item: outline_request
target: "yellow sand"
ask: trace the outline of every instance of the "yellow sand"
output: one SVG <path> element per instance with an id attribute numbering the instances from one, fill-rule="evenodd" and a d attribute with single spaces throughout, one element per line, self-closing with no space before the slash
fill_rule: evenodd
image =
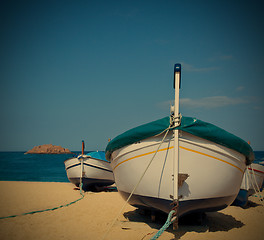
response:
<path id="1" fill-rule="evenodd" d="M 118 192 L 102 192 L 98 193 L 86 192 L 83 199 L 72 205 L 57 210 L 12 218 L 0 220 L 0 240 L 22 239 L 29 240 L 39 240 L 43 239 L 52 240 L 65 239 L 73 240 L 102 239 L 111 224 L 125 202 L 121 197 Z M 250 197 L 250 203 L 248 208 L 244 209 L 235 206 L 231 206 L 221 211 L 206 214 L 207 218 L 202 225 L 188 223 L 190 222 L 181 223 L 177 231 L 173 231 L 172 227 L 165 231 L 159 239 L 203 240 L 233 240 L 237 239 L 242 240 L 259 240 L 264 239 L 264 210 L 263 203 L 256 197 Z M 0 182 L 0 217 L 51 208 L 66 204 L 79 198 L 80 194 L 78 190 L 74 190 L 74 186 L 70 183 L 15 182 Z M 137 209 L 128 204 L 111 229 L 106 239 L 150 239 L 160 228 L 166 219 L 160 219 L 154 223 L 151 221 L 150 216 L 141 215 Z"/>

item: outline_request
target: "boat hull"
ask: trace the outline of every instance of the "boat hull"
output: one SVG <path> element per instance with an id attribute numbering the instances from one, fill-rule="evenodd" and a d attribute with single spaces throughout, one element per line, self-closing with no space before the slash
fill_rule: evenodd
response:
<path id="1" fill-rule="evenodd" d="M 246 165 L 246 159 L 243 155 L 235 151 L 203 139 L 182 131 L 179 131 L 179 174 L 188 174 L 188 177 L 179 188 L 179 216 L 195 211 L 216 211 L 224 208 L 231 204 L 238 194 Z M 161 145 L 156 155 L 128 203 L 132 205 L 141 208 L 149 208 L 169 213 L 172 208 L 173 184 L 174 140 L 172 131 L 170 131 L 165 140 Z M 121 195 L 126 199 L 138 182 L 157 149 L 164 135 L 164 134 L 149 138 L 139 142 L 121 148 L 113 152 L 111 156 L 111 164 L 115 177 L 115 183 Z"/>
<path id="2" fill-rule="evenodd" d="M 203 199 L 196 199 L 181 201 L 179 201 L 179 209 L 178 211 L 180 217 L 188 213 L 195 212 L 206 212 L 217 211 L 225 208 L 232 203 L 236 196 L 228 196 L 226 197 L 222 197 Z M 129 204 L 135 207 L 143 209 L 148 209 L 157 210 L 162 212 L 169 213 L 172 209 L 172 202 L 171 200 L 152 197 L 148 197 L 140 195 L 133 195 L 129 201 Z M 129 197 L 130 193 L 122 192 L 124 191 L 118 191 L 125 200 Z"/>
<path id="3" fill-rule="evenodd" d="M 254 190 L 262 190 L 264 178 L 264 166 L 259 164 L 253 163 L 248 167 L 247 166 L 246 173 L 248 174 L 245 174 L 242 181 L 241 188 L 242 189 L 248 190 L 248 192 L 249 196 L 253 195 L 256 191 Z"/>
<path id="4" fill-rule="evenodd" d="M 65 166 L 65 167 L 69 181 L 76 185 L 78 188 L 80 184 L 80 179 L 82 175 L 83 190 L 88 190 L 93 189 L 96 187 L 100 187 L 112 185 L 114 182 L 114 178 L 110 163 L 99 159 L 96 159 L 88 156 L 83 158 L 83 169 L 81 164 L 81 160 L 77 158 L 73 158 L 69 159 L 64 162 Z"/>
<path id="5" fill-rule="evenodd" d="M 251 164 L 251 165 L 247 167 L 241 184 L 240 190 L 233 204 L 234 205 L 244 207 L 247 205 L 248 201 L 248 197 L 256 193 L 256 191 L 262 191 L 263 187 L 264 179 L 264 166 L 260 164 L 254 163 Z"/>

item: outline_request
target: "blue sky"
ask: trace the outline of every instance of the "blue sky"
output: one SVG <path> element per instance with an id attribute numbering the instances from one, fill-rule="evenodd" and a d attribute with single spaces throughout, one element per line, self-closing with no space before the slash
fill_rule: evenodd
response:
<path id="1" fill-rule="evenodd" d="M 81 150 L 81 141 L 86 140 L 86 150 L 104 150 L 107 144 L 107 140 L 131 128 L 163 117 L 169 114 L 170 103 L 174 99 L 173 78 L 173 67 L 175 63 L 182 63 L 182 81 L 180 110 L 182 115 L 195 117 L 214 124 L 250 142 L 254 150 L 264 150 L 263 132 L 264 100 L 263 92 L 264 58 L 264 28 L 263 5 L 261 1 L 166 1 L 40 1 L 1 1 L 0 6 L 0 86 L 1 90 L 0 101 L 1 110 L 0 129 L 0 151 L 25 151 L 36 145 L 47 144 L 61 145 L 72 150 Z"/>

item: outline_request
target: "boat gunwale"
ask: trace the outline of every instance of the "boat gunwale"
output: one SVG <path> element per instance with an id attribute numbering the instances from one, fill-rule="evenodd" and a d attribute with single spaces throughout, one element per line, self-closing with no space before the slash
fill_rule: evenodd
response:
<path id="1" fill-rule="evenodd" d="M 107 169 L 100 167 L 85 163 L 82 164 L 88 167 L 94 168 L 106 171 L 112 173 L 113 173 L 113 170 L 109 169 Z M 76 167 L 81 165 L 81 163 L 77 163 L 70 166 L 66 167 L 65 168 L 66 172 L 68 169 Z"/>
<path id="2" fill-rule="evenodd" d="M 197 143 L 185 138 L 181 136 L 179 137 L 179 141 L 187 143 L 203 149 L 208 150 L 217 154 L 219 154 L 233 160 L 234 161 L 238 163 L 243 163 L 241 160 L 231 155 L 230 152 L 232 152 L 239 156 L 239 158 L 245 157 L 244 158 L 245 170 L 246 168 L 246 158 L 243 154 L 236 151 L 232 149 L 210 141 L 206 139 L 196 136 L 186 132 L 183 133 L 189 135 L 190 135 L 195 138 L 201 139 L 206 142 L 204 143 Z M 117 163 L 118 159 L 129 153 L 131 153 L 148 147 L 152 147 L 161 143 L 158 141 L 155 143 L 151 142 L 147 143 L 147 140 L 151 138 L 155 138 L 155 136 L 153 136 L 138 142 L 128 145 L 116 150 L 113 152 L 118 151 L 120 152 L 126 148 L 130 146 L 131 147 L 132 145 L 142 143 L 143 141 L 147 144 L 139 148 L 133 149 L 130 150 L 120 154 L 119 156 L 110 161 L 111 165 L 115 165 L 116 166 L 112 167 L 113 171 L 114 171 L 119 164 L 118 164 L 114 164 Z M 217 146 L 218 150 L 217 149 L 213 149 L 205 145 L 206 143 L 207 142 L 213 145 L 213 146 Z M 245 172 L 239 167 L 232 164 L 228 162 L 228 164 L 234 167 L 239 169 L 243 174 Z M 173 140 L 173 135 L 172 138 L 167 138 L 163 141 L 165 142 L 169 142 Z M 174 148 L 173 144 L 172 146 L 166 148 L 166 150 L 169 150 L 170 148 Z M 225 162 L 225 160 L 219 159 L 215 159 L 220 161 Z M 123 162 L 127 162 L 129 158 L 126 160 L 121 161 Z M 209 156 L 207 157 L 211 157 L 215 158 L 217 157 Z M 226 153 L 221 152 L 223 151 L 224 149 Z M 201 154 L 205 155 L 207 154 L 205 154 L 201 152 Z M 183 148 L 180 145 L 179 148 Z M 150 155 L 152 152 L 151 150 Z M 159 150 L 160 151 L 163 149 Z"/>
<path id="3" fill-rule="evenodd" d="M 110 163 L 110 161 L 106 160 L 101 160 L 103 159 L 95 158 L 90 156 L 86 156 L 82 158 L 85 160 L 90 159 L 98 160 L 103 162 Z M 64 163 L 70 160 L 77 159 L 79 158 L 77 157 L 71 157 L 73 158 L 66 159 L 64 162 Z"/>

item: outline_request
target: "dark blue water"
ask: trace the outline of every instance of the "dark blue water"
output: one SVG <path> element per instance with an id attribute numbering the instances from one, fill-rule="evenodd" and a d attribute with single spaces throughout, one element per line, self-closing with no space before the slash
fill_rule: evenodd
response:
<path id="1" fill-rule="evenodd" d="M 69 158 L 75 155 L 73 154 L 24 154 L 24 152 L 0 152 L 0 181 L 28 181 L 51 182 L 68 182 L 68 180 L 65 169 L 64 165 L 64 161 Z"/>
<path id="2" fill-rule="evenodd" d="M 255 158 L 254 162 L 259 163 L 263 165 L 264 165 L 264 151 L 254 151 L 255 157 Z"/>
<path id="3" fill-rule="evenodd" d="M 24 152 L 0 152 L 0 181 L 28 181 L 51 182 L 69 182 L 66 173 L 64 165 L 64 161 L 69 158 L 73 157 L 73 154 L 24 154 Z M 264 162 L 264 151 L 255 151 L 255 162 Z M 76 154 L 80 154 L 80 152 L 76 152 Z"/>

